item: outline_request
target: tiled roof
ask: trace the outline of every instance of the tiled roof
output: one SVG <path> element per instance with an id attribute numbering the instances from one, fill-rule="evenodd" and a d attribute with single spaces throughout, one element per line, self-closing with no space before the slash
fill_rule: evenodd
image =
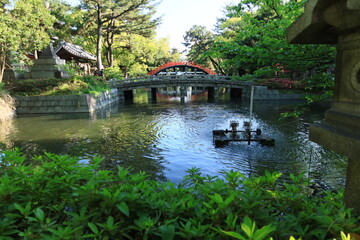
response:
<path id="1" fill-rule="evenodd" d="M 95 61 L 96 60 L 96 56 L 85 51 L 82 47 L 65 41 L 61 41 L 60 46 L 55 49 L 55 53 L 57 54 L 62 48 L 64 50 L 71 55 L 74 55 L 75 57 L 87 60 Z"/>

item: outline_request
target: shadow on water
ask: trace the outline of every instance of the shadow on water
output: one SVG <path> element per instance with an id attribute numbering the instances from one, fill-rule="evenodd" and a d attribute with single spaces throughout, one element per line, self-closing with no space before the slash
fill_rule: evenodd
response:
<path id="1" fill-rule="evenodd" d="M 308 140 L 308 129 L 311 124 L 321 120 L 326 107 L 315 106 L 300 119 L 288 119 L 284 121 L 279 121 L 280 114 L 292 110 L 297 102 L 281 101 L 255 101 L 254 106 L 254 128 L 260 128 L 264 134 L 269 135 L 277 141 L 274 147 L 265 147 L 255 143 L 250 145 L 242 143 L 232 143 L 223 148 L 215 148 L 212 141 L 212 130 L 229 128 L 230 121 L 235 119 L 241 121 L 248 118 L 249 106 L 248 100 L 239 100 L 232 102 L 225 98 L 216 98 L 213 102 L 208 102 L 205 96 L 186 102 L 174 101 L 168 98 L 157 98 L 156 103 L 148 103 L 145 93 L 139 98 L 135 98 L 133 102 L 115 105 L 111 108 L 91 114 L 20 115 L 14 121 L 14 128 L 18 130 L 11 135 L 11 140 L 19 147 L 26 149 L 26 146 L 38 146 L 38 149 L 50 152 L 78 156 L 84 161 L 90 160 L 96 155 L 104 156 L 103 167 L 116 170 L 117 166 L 131 167 L 134 172 L 145 171 L 154 178 L 161 180 L 167 179 L 173 182 L 179 182 L 189 168 L 194 167 L 200 168 L 203 174 L 214 176 L 222 176 L 221 171 L 238 170 L 247 175 L 262 175 L 265 171 L 297 174 L 304 173 L 311 178 L 313 182 L 319 182 L 335 187 L 341 187 L 344 182 L 346 160 L 340 156 L 328 151 Z"/>

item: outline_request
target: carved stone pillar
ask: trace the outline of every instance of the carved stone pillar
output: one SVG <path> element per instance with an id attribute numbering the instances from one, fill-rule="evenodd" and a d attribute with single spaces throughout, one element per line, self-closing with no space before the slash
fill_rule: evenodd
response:
<path id="1" fill-rule="evenodd" d="M 330 110 L 326 112 L 324 123 L 312 126 L 310 130 L 310 139 L 329 149 L 345 155 L 349 158 L 345 191 L 345 202 L 348 207 L 354 208 L 360 212 L 360 100 L 360 2 L 357 0 L 309 0 L 305 6 L 305 12 L 294 24 L 290 26 L 287 32 L 288 41 L 292 43 L 305 44 L 309 43 L 316 44 L 337 44 L 337 52 L 335 82 L 333 102 Z"/>

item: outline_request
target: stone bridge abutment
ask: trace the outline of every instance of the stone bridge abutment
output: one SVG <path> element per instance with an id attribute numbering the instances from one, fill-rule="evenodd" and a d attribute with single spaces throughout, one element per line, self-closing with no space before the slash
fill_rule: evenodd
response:
<path id="1" fill-rule="evenodd" d="M 251 83 L 236 81 L 232 81 L 230 77 L 214 75 L 203 75 L 199 76 L 187 75 L 183 75 L 179 76 L 150 76 L 142 78 L 138 78 L 121 80 L 114 80 L 110 81 L 111 87 L 118 89 L 121 98 L 125 100 L 132 100 L 134 96 L 133 90 L 138 89 L 147 89 L 149 103 L 156 101 L 156 96 L 158 92 L 170 91 L 169 89 L 179 96 L 185 97 L 188 91 L 192 92 L 207 91 L 209 100 L 214 99 L 218 94 L 220 88 L 226 88 L 232 98 L 241 98 L 244 91 L 247 92 L 244 88 L 250 88 Z"/>
<path id="2" fill-rule="evenodd" d="M 232 99 L 246 98 L 250 98 L 250 92 L 251 86 L 254 86 L 254 100 L 296 100 L 305 98 L 305 94 L 282 94 L 277 90 L 269 89 L 265 86 L 255 86 L 250 82 L 232 80 L 231 77 L 214 75 L 182 75 L 178 76 L 150 76 L 141 78 L 120 80 L 114 80 L 110 81 L 111 88 L 117 88 L 121 99 L 128 100 L 132 100 L 134 96 L 133 90 L 138 89 L 147 89 L 149 102 L 155 102 L 157 94 L 166 91 L 172 92 L 178 96 L 185 97 L 187 92 L 190 91 L 193 93 L 201 91 L 207 91 L 208 100 L 212 100 L 215 99 L 221 89 L 225 89 Z"/>

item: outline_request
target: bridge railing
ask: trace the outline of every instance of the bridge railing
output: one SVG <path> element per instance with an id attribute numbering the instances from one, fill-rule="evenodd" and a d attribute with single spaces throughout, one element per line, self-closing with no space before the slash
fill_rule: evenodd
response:
<path id="1" fill-rule="evenodd" d="M 173 80 L 194 80 L 192 79 L 201 80 L 215 80 L 213 81 L 225 80 L 229 81 L 233 78 L 228 76 L 210 75 L 165 75 L 161 76 L 151 76 L 132 78 L 118 80 L 116 79 L 109 80 L 110 85 L 111 84 L 128 83 L 144 81 L 162 81 Z"/>

